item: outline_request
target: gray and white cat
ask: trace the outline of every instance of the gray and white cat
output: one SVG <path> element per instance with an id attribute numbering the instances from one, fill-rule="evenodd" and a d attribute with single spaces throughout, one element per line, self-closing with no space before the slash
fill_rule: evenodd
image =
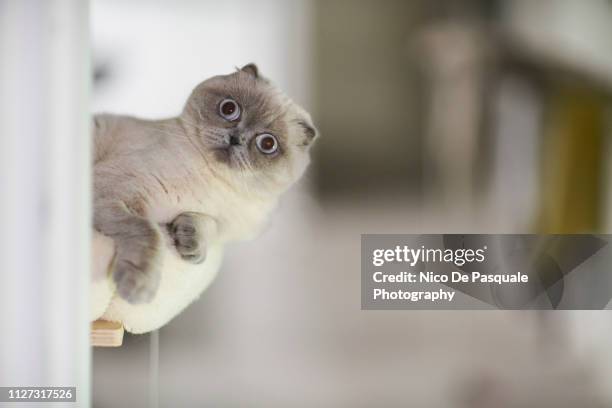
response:
<path id="1" fill-rule="evenodd" d="M 161 257 L 167 244 L 163 237 L 168 233 L 178 253 L 186 262 L 199 263 L 205 261 L 207 244 L 253 237 L 274 207 L 280 195 L 302 175 L 309 162 L 309 148 L 317 134 L 308 113 L 292 101 L 261 75 L 254 64 L 249 64 L 229 75 L 215 76 L 198 85 L 191 94 L 180 116 L 164 120 L 152 121 L 123 116 L 99 115 L 95 117 L 94 162 L 94 228 L 115 241 L 115 253 L 112 274 L 119 295 L 130 303 L 142 303 L 152 300 L 159 285 Z"/>

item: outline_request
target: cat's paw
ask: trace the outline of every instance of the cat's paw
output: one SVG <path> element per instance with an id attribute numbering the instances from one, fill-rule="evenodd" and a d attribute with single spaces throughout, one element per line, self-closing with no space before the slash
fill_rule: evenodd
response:
<path id="1" fill-rule="evenodd" d="M 169 233 L 179 254 L 183 260 L 196 264 L 202 263 L 206 258 L 206 245 L 197 217 L 188 213 L 182 213 L 175 218 L 168 226 Z"/>
<path id="2" fill-rule="evenodd" d="M 160 282 L 160 272 L 158 268 L 154 267 L 154 264 L 149 262 L 138 264 L 127 259 L 118 259 L 115 264 L 113 272 L 113 277 L 119 296 L 128 302 L 134 304 L 147 303 L 151 301 L 156 293 Z"/>
<path id="3" fill-rule="evenodd" d="M 156 294 L 161 278 L 161 236 L 156 228 L 145 222 L 131 224 L 131 231 L 139 232 L 139 235 L 133 235 L 120 241 L 117 246 L 117 255 L 113 270 L 113 278 L 116 284 L 118 294 L 128 302 L 134 304 L 150 302 Z"/>

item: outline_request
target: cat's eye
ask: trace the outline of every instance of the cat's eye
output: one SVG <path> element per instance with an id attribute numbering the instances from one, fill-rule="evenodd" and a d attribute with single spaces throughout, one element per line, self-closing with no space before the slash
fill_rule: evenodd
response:
<path id="1" fill-rule="evenodd" d="M 259 151 L 265 154 L 271 154 L 275 153 L 278 149 L 278 144 L 277 140 L 273 135 L 269 134 L 260 134 L 255 138 L 256 145 Z"/>
<path id="2" fill-rule="evenodd" d="M 233 100 L 228 98 L 222 101 L 219 105 L 219 114 L 225 119 L 229 121 L 234 121 L 240 118 L 241 112 L 240 106 Z"/>

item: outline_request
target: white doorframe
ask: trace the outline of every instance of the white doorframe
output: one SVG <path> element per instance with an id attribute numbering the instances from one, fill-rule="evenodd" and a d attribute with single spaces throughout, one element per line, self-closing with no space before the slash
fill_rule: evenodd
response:
<path id="1" fill-rule="evenodd" d="M 0 0 L 0 386 L 77 386 L 77 407 L 90 406 L 89 290 L 90 244 L 90 151 L 89 106 L 90 69 L 89 56 L 89 2 L 85 0 Z"/>

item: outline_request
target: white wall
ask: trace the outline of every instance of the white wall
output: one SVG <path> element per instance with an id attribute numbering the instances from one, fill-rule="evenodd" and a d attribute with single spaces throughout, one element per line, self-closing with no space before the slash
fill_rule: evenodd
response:
<path id="1" fill-rule="evenodd" d="M 225 1 L 149 1 L 94 0 L 92 11 L 92 27 L 95 62 L 109 66 L 109 80 L 94 92 L 94 112 L 104 111 L 126 113 L 148 117 L 162 117 L 179 113 L 189 93 L 198 83 L 211 76 L 231 72 L 238 66 L 251 62 L 257 63 L 262 73 L 299 101 L 308 105 L 308 43 L 305 38 L 307 6 L 304 1 L 265 0 L 256 2 L 243 0 Z"/>
<path id="2" fill-rule="evenodd" d="M 89 406 L 90 362 L 88 308 L 90 205 L 89 171 L 90 167 L 88 103 L 89 80 L 88 35 L 88 2 L 80 0 L 15 0 L 0 2 L 0 167 L 0 382 L 4 386 L 77 386 L 77 406 Z"/>

